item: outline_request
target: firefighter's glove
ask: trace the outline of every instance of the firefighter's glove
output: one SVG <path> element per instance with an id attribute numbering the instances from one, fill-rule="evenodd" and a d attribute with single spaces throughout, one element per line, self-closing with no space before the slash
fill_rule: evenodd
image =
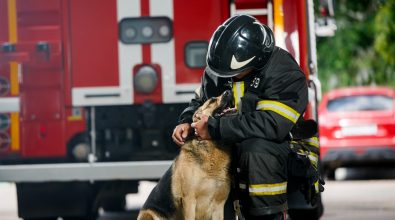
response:
<path id="1" fill-rule="evenodd" d="M 297 122 L 293 127 L 291 131 L 291 132 L 293 139 L 298 140 L 310 138 L 314 136 L 317 132 L 318 131 L 317 124 L 314 120 L 307 120 L 301 119 L 297 121 Z"/>
<path id="2" fill-rule="evenodd" d="M 324 188 L 325 182 L 324 180 L 320 175 L 319 180 L 319 186 L 318 184 L 319 188 L 319 192 L 322 192 L 326 189 Z"/>
<path id="3" fill-rule="evenodd" d="M 298 153 L 294 151 L 291 151 L 288 163 L 289 180 L 291 181 L 290 191 L 299 189 L 306 199 L 307 203 L 314 205 L 317 199 L 319 193 L 324 190 L 323 186 L 324 182 L 320 176 L 317 168 L 312 165 L 310 160 L 306 154 Z"/>
<path id="4" fill-rule="evenodd" d="M 300 178 L 301 177 L 303 178 L 307 176 L 307 170 L 308 172 L 310 165 L 311 167 L 310 161 L 306 155 L 300 154 L 296 152 L 292 151 L 291 152 L 289 157 L 288 166 L 288 170 L 291 176 Z"/>
<path id="5" fill-rule="evenodd" d="M 307 175 L 305 180 L 301 186 L 301 191 L 305 198 L 307 203 L 314 205 L 316 204 L 317 200 L 319 194 L 324 191 L 324 187 L 323 186 L 325 183 L 323 179 L 320 176 L 318 172 L 315 168 L 312 167 L 312 168 L 308 170 Z"/>

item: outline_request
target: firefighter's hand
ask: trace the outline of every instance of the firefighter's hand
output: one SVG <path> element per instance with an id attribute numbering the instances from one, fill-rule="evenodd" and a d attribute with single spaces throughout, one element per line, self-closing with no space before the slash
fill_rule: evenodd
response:
<path id="1" fill-rule="evenodd" d="M 197 121 L 192 123 L 191 125 L 195 132 L 195 136 L 200 140 L 208 140 L 212 139 L 209 133 L 208 128 L 208 116 L 203 114 L 197 114 L 194 116 L 196 116 L 198 120 Z"/>
<path id="2" fill-rule="evenodd" d="M 185 143 L 185 139 L 186 139 L 191 130 L 192 129 L 190 124 L 188 123 L 184 123 L 176 126 L 173 132 L 172 137 L 173 141 L 178 145 L 181 146 Z"/>

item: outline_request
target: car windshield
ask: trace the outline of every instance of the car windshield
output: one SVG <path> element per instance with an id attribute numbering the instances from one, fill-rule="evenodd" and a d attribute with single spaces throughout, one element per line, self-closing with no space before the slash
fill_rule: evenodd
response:
<path id="1" fill-rule="evenodd" d="M 365 111 L 373 111 L 392 110 L 394 107 L 394 100 L 392 97 L 381 95 L 357 95 L 355 96 L 339 97 L 328 102 L 327 107 L 328 111 L 333 112 L 344 112 Z"/>

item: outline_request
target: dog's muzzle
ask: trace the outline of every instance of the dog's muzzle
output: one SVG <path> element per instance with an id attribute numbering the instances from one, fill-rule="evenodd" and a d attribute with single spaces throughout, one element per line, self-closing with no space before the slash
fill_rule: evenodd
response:
<path id="1" fill-rule="evenodd" d="M 224 115 L 229 115 L 227 114 L 235 113 L 235 109 L 231 109 L 234 107 L 234 99 L 232 91 L 228 90 L 225 90 L 221 96 L 221 101 L 220 105 L 212 114 L 214 118 L 218 118 Z M 232 110 L 229 110 L 230 109 Z"/>

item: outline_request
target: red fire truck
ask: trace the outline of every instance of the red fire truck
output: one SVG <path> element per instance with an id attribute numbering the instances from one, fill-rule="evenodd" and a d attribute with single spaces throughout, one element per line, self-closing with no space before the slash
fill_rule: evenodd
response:
<path id="1" fill-rule="evenodd" d="M 136 192 L 139 180 L 154 180 L 160 178 L 178 151 L 170 137 L 178 116 L 192 97 L 205 67 L 205 58 L 210 37 L 217 26 L 232 15 L 238 13 L 253 15 L 274 30 L 277 45 L 292 53 L 303 69 L 310 82 L 317 82 L 313 4 L 311 0 L 188 0 L 5 0 L 0 0 L 0 181 L 16 182 L 19 217 L 26 219 L 31 219 L 61 216 L 65 219 L 79 217 L 83 219 L 93 218 L 99 206 L 106 210 L 121 210 L 125 203 L 125 194 Z M 309 118 L 315 117 L 316 83 L 311 83 L 310 107 L 305 116 Z M 312 211 L 318 220 L 321 208 L 298 205 L 295 209 Z"/>

